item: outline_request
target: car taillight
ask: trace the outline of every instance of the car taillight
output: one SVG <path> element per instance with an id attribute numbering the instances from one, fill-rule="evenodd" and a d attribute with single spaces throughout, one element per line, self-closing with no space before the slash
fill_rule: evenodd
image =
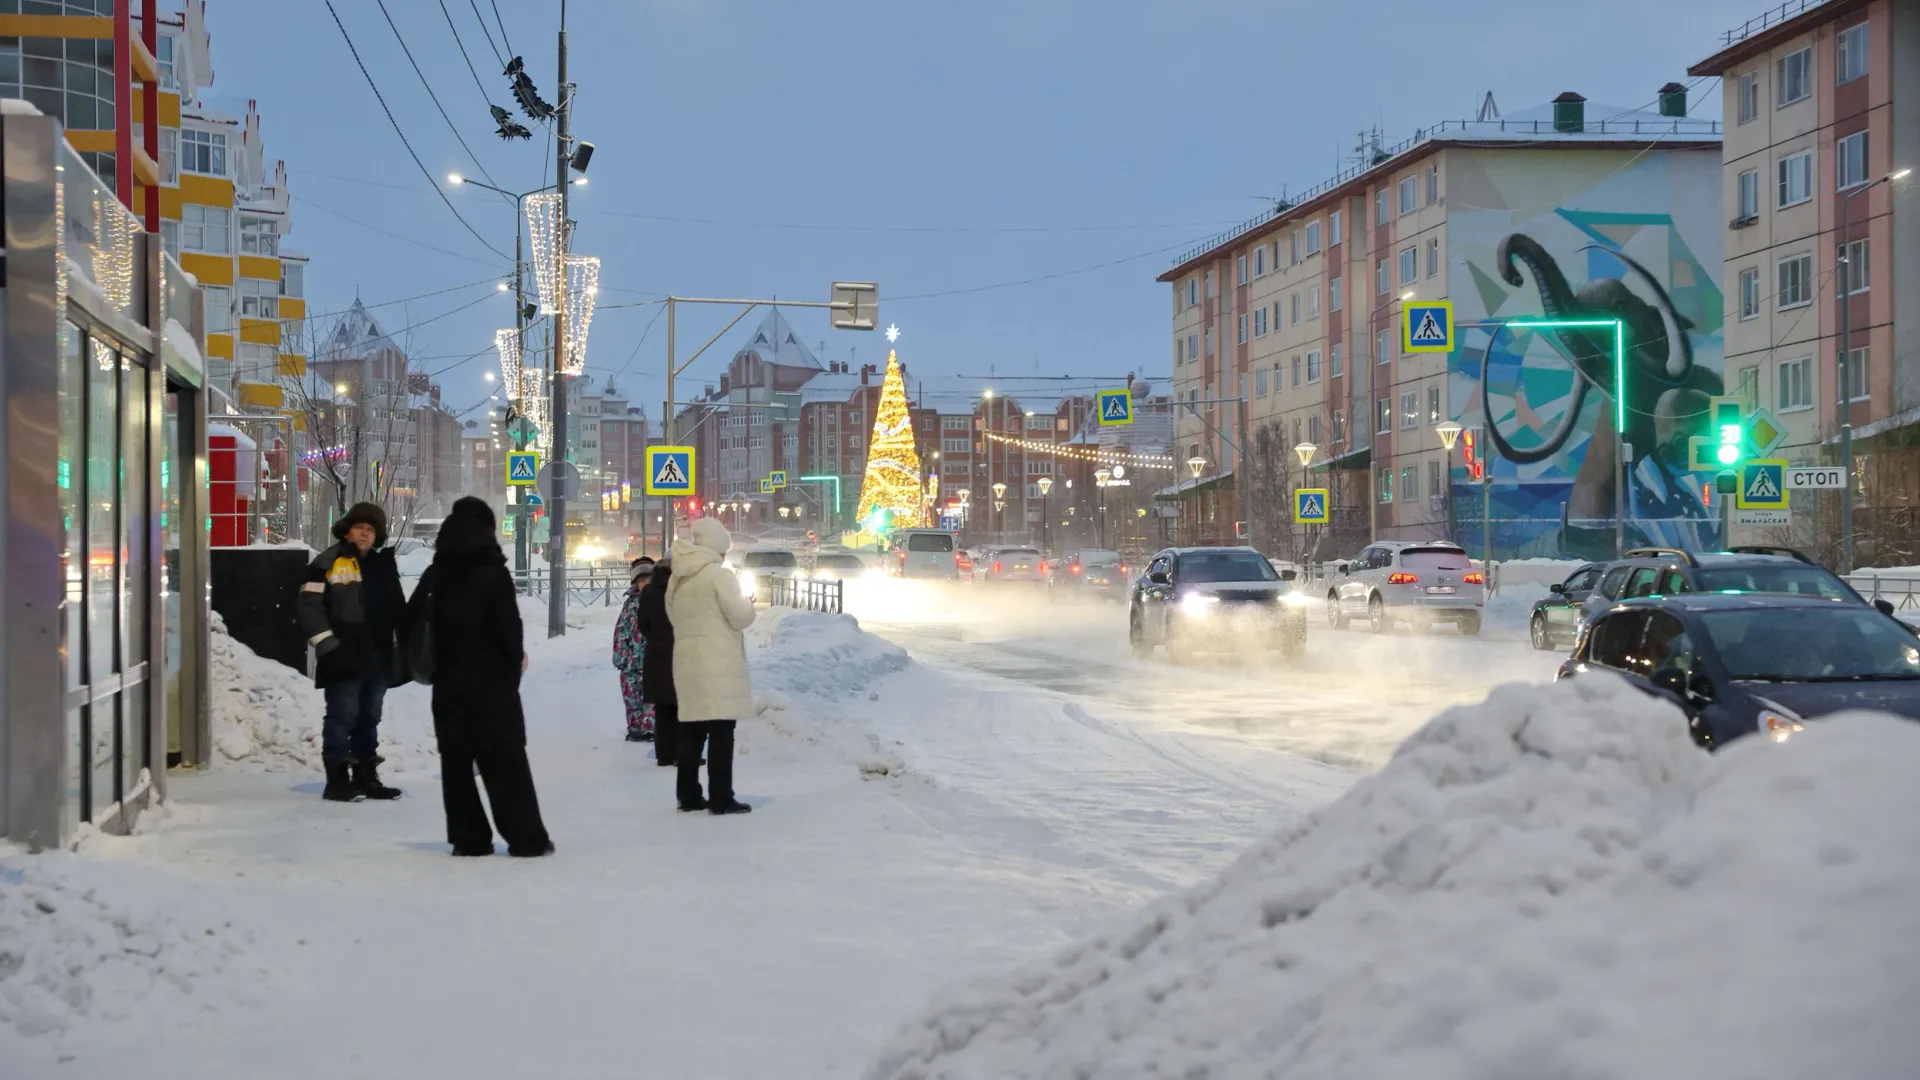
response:
<path id="1" fill-rule="evenodd" d="M 1484 575 L 1479 572 L 1468 572 L 1462 580 L 1467 584 L 1484 584 Z"/>
<path id="2" fill-rule="evenodd" d="M 1402 572 L 1394 572 L 1389 575 L 1387 579 L 1388 584 L 1393 585 L 1416 584 L 1419 580 L 1416 574 Z"/>
<path id="3" fill-rule="evenodd" d="M 1118 572 L 1123 575 L 1129 572 L 1128 565 L 1123 563 L 1118 565 Z"/>
<path id="4" fill-rule="evenodd" d="M 1077 575 L 1082 572 L 1082 567 L 1077 564 L 1071 567 L 1071 573 Z"/>
<path id="5" fill-rule="evenodd" d="M 996 573 L 1000 573 L 1002 569 L 1002 563 L 996 560 L 992 565 L 992 572 Z"/>

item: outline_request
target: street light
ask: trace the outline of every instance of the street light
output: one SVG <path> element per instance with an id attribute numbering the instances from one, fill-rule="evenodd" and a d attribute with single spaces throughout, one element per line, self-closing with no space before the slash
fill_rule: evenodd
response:
<path id="1" fill-rule="evenodd" d="M 1311 442 L 1302 442 L 1296 445 L 1293 449 L 1304 471 L 1310 466 L 1313 458 L 1318 450 L 1317 445 Z"/>
<path id="2" fill-rule="evenodd" d="M 1106 548 L 1105 525 L 1106 508 L 1105 497 L 1105 490 L 1114 475 L 1112 469 L 1103 466 L 1095 470 L 1094 474 L 1098 491 L 1097 541 L 1100 547 Z"/>
<path id="3" fill-rule="evenodd" d="M 1451 470 L 1452 452 L 1463 429 L 1462 425 L 1450 420 L 1435 425 L 1434 429 L 1441 442 L 1446 453 L 1445 484 L 1445 497 L 1447 517 L 1447 539 L 1451 542 L 1454 538 L 1454 509 L 1451 497 L 1452 484 L 1451 479 L 1452 475 Z"/>
<path id="4" fill-rule="evenodd" d="M 1197 455 L 1187 459 L 1186 464 L 1193 480 L 1197 481 L 1207 464 L 1207 459 Z"/>
<path id="5" fill-rule="evenodd" d="M 1055 480 L 1050 476 L 1042 476 L 1035 481 L 1042 495 L 1043 501 L 1043 547 L 1051 551 L 1050 538 L 1050 503 L 1049 496 Z"/>
<path id="6" fill-rule="evenodd" d="M 1902 167 L 1856 189 L 1843 199 L 1839 251 L 1839 261 L 1847 270 L 1840 292 L 1840 337 L 1837 374 L 1843 485 L 1841 496 L 1841 527 L 1842 537 L 1841 574 L 1851 573 L 1854 568 L 1853 503 L 1854 493 L 1851 409 L 1850 314 L 1850 296 L 1854 289 L 1854 278 L 1848 253 L 1850 238 L 1850 204 L 1854 198 L 1880 185 L 1907 177 L 1912 169 Z"/>

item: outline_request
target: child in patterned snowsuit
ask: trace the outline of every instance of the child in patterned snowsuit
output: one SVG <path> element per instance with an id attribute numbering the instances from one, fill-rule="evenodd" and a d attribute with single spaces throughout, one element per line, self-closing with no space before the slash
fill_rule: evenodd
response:
<path id="1" fill-rule="evenodd" d="M 655 715 L 653 706 L 643 701 L 642 682 L 644 667 L 644 640 L 639 631 L 639 596 L 654 568 L 654 560 L 643 556 L 630 564 L 632 584 L 626 597 L 615 631 L 612 654 L 613 664 L 619 673 L 626 712 L 626 742 L 645 742 L 654 740 Z"/>

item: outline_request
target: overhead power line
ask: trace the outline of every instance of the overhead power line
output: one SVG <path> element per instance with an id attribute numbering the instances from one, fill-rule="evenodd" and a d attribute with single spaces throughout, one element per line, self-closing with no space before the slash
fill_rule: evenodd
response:
<path id="1" fill-rule="evenodd" d="M 494 260 L 482 259 L 405 236 L 361 220 L 313 201 L 301 195 L 291 195 L 293 199 L 301 204 L 403 243 L 482 265 L 494 265 Z"/>
<path id="2" fill-rule="evenodd" d="M 401 298 L 371 303 L 359 302 L 358 306 L 365 309 L 372 309 L 396 305 L 456 292 L 484 285 L 491 285 L 500 279 L 493 277 L 488 277 L 464 284 Z M 303 321 L 309 321 L 347 314 L 352 308 L 306 315 Z"/>
<path id="3" fill-rule="evenodd" d="M 445 110 L 431 84 L 419 66 L 397 25 L 392 18 L 384 0 L 375 0 L 403 52 L 437 110 L 469 158 L 489 184 L 498 185 L 478 157 L 466 143 L 458 127 Z"/>
<path id="4" fill-rule="evenodd" d="M 509 258 L 505 253 L 496 248 L 463 217 L 441 188 L 439 181 L 418 156 L 373 79 L 336 10 L 332 0 L 325 0 L 328 9 L 364 78 L 411 158 L 448 209 L 476 240 L 503 260 Z"/>
<path id="5" fill-rule="evenodd" d="M 515 55 L 500 15 L 497 0 L 490 0 L 490 2 L 500 34 L 501 41 L 508 55 Z"/>
<path id="6" fill-rule="evenodd" d="M 491 108 L 492 100 L 486 89 L 484 82 L 480 78 L 444 0 L 437 0 L 450 31 L 476 85 L 487 105 Z"/>
<path id="7" fill-rule="evenodd" d="M 475 0 L 469 0 L 470 6 L 476 19 L 479 23 L 485 37 L 496 58 L 496 62 L 504 69 L 507 62 L 506 57 L 502 54 L 498 45 L 494 42 L 492 33 L 479 9 Z"/>

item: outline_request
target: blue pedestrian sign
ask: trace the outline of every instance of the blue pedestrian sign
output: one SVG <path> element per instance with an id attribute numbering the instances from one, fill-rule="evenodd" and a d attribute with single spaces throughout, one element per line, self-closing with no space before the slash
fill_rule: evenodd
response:
<path id="1" fill-rule="evenodd" d="M 1789 463 L 1784 459 L 1759 459 L 1744 462 L 1740 465 L 1735 508 L 1743 510 L 1784 510 L 1789 508 L 1788 492 L 1785 482 L 1785 473 Z"/>
<path id="2" fill-rule="evenodd" d="M 544 505 L 544 500 L 537 492 L 529 491 L 523 494 L 522 500 L 522 504 L 529 507 L 539 507 Z"/>
<path id="3" fill-rule="evenodd" d="M 772 489 L 778 490 L 787 487 L 787 474 L 785 470 L 774 470 L 769 473 L 768 481 Z"/>
<path id="4" fill-rule="evenodd" d="M 536 484 L 539 470 L 537 452 L 513 451 L 506 454 L 506 484 L 514 486 L 532 486 Z"/>
<path id="5" fill-rule="evenodd" d="M 1330 521 L 1329 489 L 1296 489 L 1294 493 L 1295 522 L 1301 524 L 1326 524 Z"/>
<path id="6" fill-rule="evenodd" d="M 1132 423 L 1132 395 L 1130 390 L 1121 390 L 1101 391 L 1098 396 L 1099 423 L 1101 427 L 1128 425 Z"/>
<path id="7" fill-rule="evenodd" d="M 1453 351 L 1455 330 L 1451 303 L 1446 301 L 1410 302 L 1403 304 L 1403 353 L 1444 353 Z"/>
<path id="8" fill-rule="evenodd" d="M 650 496 L 687 497 L 695 495 L 695 451 L 693 447 L 679 446 L 656 446 L 647 448 L 645 494 Z"/>

